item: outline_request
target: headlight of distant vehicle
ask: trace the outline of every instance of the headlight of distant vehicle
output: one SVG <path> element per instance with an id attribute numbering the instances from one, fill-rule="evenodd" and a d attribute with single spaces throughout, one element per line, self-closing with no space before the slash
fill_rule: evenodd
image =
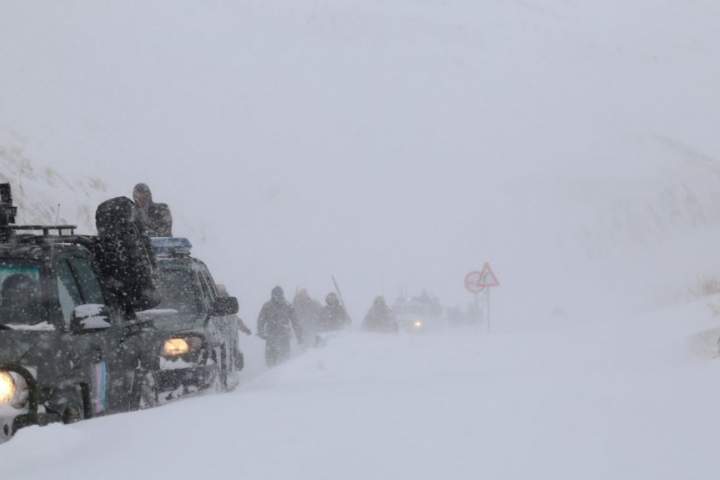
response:
<path id="1" fill-rule="evenodd" d="M 177 337 L 175 338 L 171 338 L 166 340 L 163 346 L 163 355 L 170 358 L 179 357 L 200 349 L 202 345 L 202 341 L 196 337 L 183 338 Z"/>
<path id="2" fill-rule="evenodd" d="M 27 401 L 28 395 L 28 387 L 23 377 L 14 373 L 6 371 L 0 371 L 0 406 L 6 405 L 10 405 L 16 408 L 22 408 Z"/>
<path id="3" fill-rule="evenodd" d="M 423 327 L 423 323 L 422 320 L 415 320 L 413 323 L 413 327 L 416 328 L 421 328 Z"/>

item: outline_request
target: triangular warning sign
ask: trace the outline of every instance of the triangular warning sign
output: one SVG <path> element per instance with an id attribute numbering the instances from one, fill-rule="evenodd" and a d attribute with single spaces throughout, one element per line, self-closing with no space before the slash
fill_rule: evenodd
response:
<path id="1" fill-rule="evenodd" d="M 500 285 L 498 280 L 489 263 L 485 263 L 485 264 L 481 273 L 481 279 L 480 283 L 483 288 L 494 287 L 499 287 Z"/>

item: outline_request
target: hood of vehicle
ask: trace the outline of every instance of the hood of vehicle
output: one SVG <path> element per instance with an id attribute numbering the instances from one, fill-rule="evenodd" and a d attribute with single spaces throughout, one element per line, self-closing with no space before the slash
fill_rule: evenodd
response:
<path id="1" fill-rule="evenodd" d="M 202 326 L 204 322 L 204 317 L 197 314 L 189 314 L 181 313 L 175 310 L 169 309 L 157 309 L 144 311 L 137 314 L 138 318 L 142 320 L 149 321 L 158 329 L 164 331 L 169 331 L 190 330 Z"/>

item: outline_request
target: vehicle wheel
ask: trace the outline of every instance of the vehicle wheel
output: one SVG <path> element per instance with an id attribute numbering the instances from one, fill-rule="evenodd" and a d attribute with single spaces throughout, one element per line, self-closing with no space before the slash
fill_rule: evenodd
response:
<path id="1" fill-rule="evenodd" d="M 15 431 L 14 424 L 14 420 L 13 422 L 0 424 L 0 444 L 8 440 L 14 435 Z"/>
<path id="2" fill-rule="evenodd" d="M 68 402 L 62 410 L 61 419 L 63 424 L 73 424 L 85 419 L 86 415 L 85 405 L 86 405 L 82 387 L 78 386 L 76 389 L 76 395 L 72 395 Z"/>
<path id="3" fill-rule="evenodd" d="M 226 357 L 225 365 L 227 374 L 226 387 L 225 391 L 228 392 L 234 391 L 239 385 L 240 381 L 240 373 L 244 366 L 244 358 L 242 352 L 238 349 L 230 350 L 230 353 Z"/>
<path id="4" fill-rule="evenodd" d="M 136 406 L 138 410 L 142 410 L 152 408 L 158 406 L 159 402 L 159 389 L 156 377 L 153 372 L 148 372 L 144 373 L 139 373 L 140 377 L 138 382 L 136 384 L 135 398 L 137 399 Z"/>
<path id="5" fill-rule="evenodd" d="M 228 390 L 228 368 L 226 351 L 224 347 L 220 347 L 213 352 L 213 358 L 215 361 L 217 368 L 213 384 L 216 391 L 223 392 Z"/>
<path id="6" fill-rule="evenodd" d="M 67 425 L 76 423 L 84 419 L 83 409 L 78 406 L 74 405 L 70 405 L 63 411 L 62 418 L 62 423 Z"/>

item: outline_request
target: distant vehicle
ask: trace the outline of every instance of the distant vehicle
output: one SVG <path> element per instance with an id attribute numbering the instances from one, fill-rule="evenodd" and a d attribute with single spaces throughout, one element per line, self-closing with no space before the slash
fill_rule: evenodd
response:
<path id="1" fill-rule="evenodd" d="M 100 254 L 98 237 L 74 235 L 74 226 L 14 226 L 15 213 L 9 185 L 3 183 L 0 187 L 0 371 L 0 442 L 7 440 L 20 428 L 31 425 L 46 425 L 53 422 L 73 423 L 82 419 L 153 406 L 156 402 L 156 383 L 153 371 L 157 371 L 162 337 L 148 322 L 137 318 L 127 308 L 120 308 L 108 291 L 98 263 Z"/>
<path id="2" fill-rule="evenodd" d="M 168 400 L 213 387 L 223 390 L 231 390 L 237 385 L 240 372 L 244 365 L 243 355 L 238 345 L 239 332 L 238 301 L 216 284 L 207 266 L 201 261 L 191 256 L 191 242 L 183 237 L 152 238 L 152 246 L 156 256 L 158 281 L 161 303 L 157 308 L 137 314 L 142 318 L 150 319 L 155 327 L 166 333 L 167 337 L 162 348 L 157 377 L 161 400 Z"/>
<path id="3" fill-rule="evenodd" d="M 401 330 L 410 333 L 420 333 L 437 328 L 443 323 L 443 318 L 444 310 L 437 299 L 424 291 L 420 296 L 412 297 L 401 296 L 397 298 L 393 305 L 392 309 L 396 316 L 398 324 Z"/>

